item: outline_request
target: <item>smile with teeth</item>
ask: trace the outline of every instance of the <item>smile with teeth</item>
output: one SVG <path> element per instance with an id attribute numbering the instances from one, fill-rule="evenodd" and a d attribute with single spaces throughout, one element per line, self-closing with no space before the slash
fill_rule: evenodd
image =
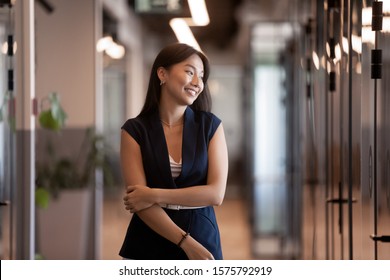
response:
<path id="1" fill-rule="evenodd" d="M 193 96 L 195 96 L 197 93 L 198 92 L 194 90 L 189 88 L 184 89 L 187 91 L 185 92 L 187 92 Z"/>

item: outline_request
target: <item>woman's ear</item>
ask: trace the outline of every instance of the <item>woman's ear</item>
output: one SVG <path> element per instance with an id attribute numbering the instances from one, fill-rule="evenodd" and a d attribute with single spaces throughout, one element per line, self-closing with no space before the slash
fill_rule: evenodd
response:
<path id="1" fill-rule="evenodd" d="M 157 74 L 159 79 L 160 79 L 161 82 L 165 82 L 166 78 L 166 69 L 163 67 L 159 67 L 157 70 Z"/>

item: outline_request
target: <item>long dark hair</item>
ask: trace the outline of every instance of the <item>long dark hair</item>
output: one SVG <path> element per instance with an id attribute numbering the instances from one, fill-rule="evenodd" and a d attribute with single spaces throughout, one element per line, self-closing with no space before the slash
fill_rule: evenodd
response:
<path id="1" fill-rule="evenodd" d="M 192 55 L 195 54 L 199 56 L 203 62 L 204 72 L 203 80 L 204 84 L 204 88 L 202 92 L 190 107 L 195 110 L 210 111 L 211 109 L 211 98 L 207 83 L 210 71 L 210 66 L 208 58 L 201 52 L 188 45 L 180 43 L 176 43 L 167 46 L 160 51 L 155 60 L 151 70 L 148 88 L 145 102 L 142 111 L 141 109 L 140 115 L 146 115 L 154 113 L 158 110 L 161 94 L 160 80 L 157 74 L 157 68 L 162 67 L 168 69 L 173 65 L 177 64 L 185 60 Z"/>

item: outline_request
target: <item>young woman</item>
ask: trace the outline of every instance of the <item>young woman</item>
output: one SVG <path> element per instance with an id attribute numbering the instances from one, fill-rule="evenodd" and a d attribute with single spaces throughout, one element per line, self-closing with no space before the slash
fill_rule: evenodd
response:
<path id="1" fill-rule="evenodd" d="M 221 205 L 225 193 L 228 169 L 228 161 L 227 148 L 221 120 L 211 113 L 211 99 L 207 84 L 209 73 L 209 62 L 204 54 L 185 44 L 177 43 L 166 47 L 158 54 L 152 67 L 145 104 L 140 114 L 135 118 L 127 120 L 122 127 L 121 138 L 121 166 L 127 189 L 124 198 L 125 208 L 133 213 L 120 253 L 124 259 L 222 259 L 220 236 L 213 206 Z"/>

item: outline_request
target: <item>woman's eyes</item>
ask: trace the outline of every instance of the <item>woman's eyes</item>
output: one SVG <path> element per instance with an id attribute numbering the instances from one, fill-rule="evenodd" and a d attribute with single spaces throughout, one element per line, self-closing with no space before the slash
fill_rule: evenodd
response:
<path id="1" fill-rule="evenodd" d="M 190 70 L 186 70 L 186 73 L 191 76 L 194 76 L 194 72 Z M 203 76 L 199 76 L 198 78 L 203 80 Z"/>

